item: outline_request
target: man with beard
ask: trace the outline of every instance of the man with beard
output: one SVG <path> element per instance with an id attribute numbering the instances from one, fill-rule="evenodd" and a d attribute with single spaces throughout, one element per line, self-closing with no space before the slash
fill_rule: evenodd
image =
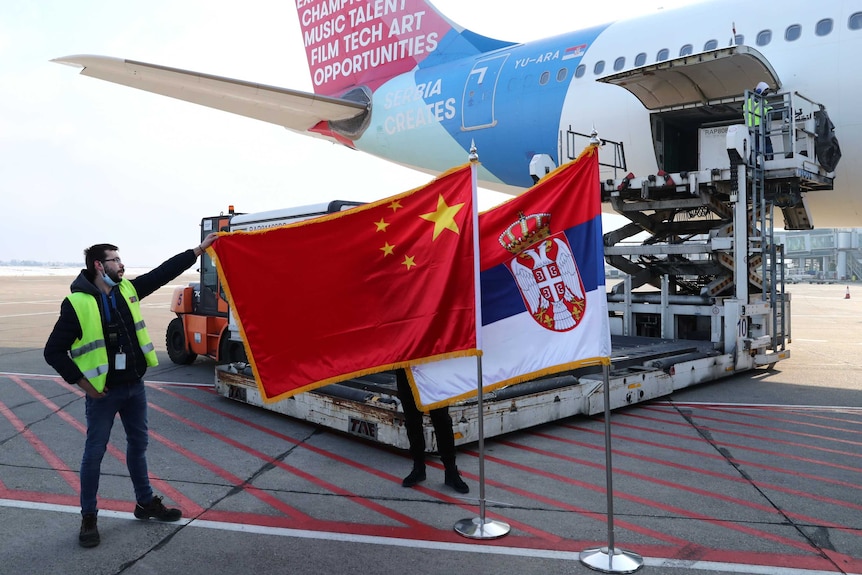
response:
<path id="1" fill-rule="evenodd" d="M 146 455 L 148 441 L 147 402 L 143 377 L 148 366 L 157 366 L 156 353 L 141 316 L 139 301 L 174 279 L 194 264 L 202 252 L 216 240 L 216 234 L 209 234 L 201 244 L 169 259 L 151 271 L 131 280 L 124 279 L 125 268 L 114 244 L 97 244 L 84 251 L 86 267 L 71 284 L 71 293 L 61 304 L 60 315 L 45 346 L 44 357 L 66 382 L 80 387 L 85 393 L 87 432 L 80 472 L 82 520 L 78 543 L 84 547 L 95 547 L 101 542 L 97 526 L 97 498 L 101 462 L 105 453 L 116 414 L 120 415 L 127 439 L 126 461 L 136 498 L 135 517 L 145 520 L 177 521 L 182 515 L 180 510 L 165 507 L 160 496 L 155 496 L 149 482 Z"/>

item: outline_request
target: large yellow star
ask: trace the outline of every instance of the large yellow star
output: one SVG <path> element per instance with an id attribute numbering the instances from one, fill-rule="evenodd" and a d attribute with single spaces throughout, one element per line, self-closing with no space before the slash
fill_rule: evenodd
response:
<path id="1" fill-rule="evenodd" d="M 424 214 L 420 217 L 435 224 L 432 240 L 436 240 L 443 230 L 448 229 L 457 234 L 461 233 L 454 218 L 463 207 L 465 203 L 456 204 L 448 207 L 441 193 L 438 198 L 437 208 L 435 212 Z"/>

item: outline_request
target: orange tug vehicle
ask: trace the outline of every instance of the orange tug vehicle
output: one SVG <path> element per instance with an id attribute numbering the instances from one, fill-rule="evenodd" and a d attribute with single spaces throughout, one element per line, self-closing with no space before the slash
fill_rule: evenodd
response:
<path id="1" fill-rule="evenodd" d="M 200 280 L 174 290 L 170 310 L 178 316 L 169 323 L 166 333 L 166 346 L 168 355 L 174 363 L 184 365 L 191 364 L 199 355 L 214 359 L 218 363 L 228 363 L 232 361 L 242 361 L 246 358 L 242 343 L 230 341 L 228 302 L 221 286 L 215 264 L 210 256 L 206 252 L 201 255 L 199 272 Z M 231 217 L 235 215 L 234 207 L 230 205 L 228 213 L 201 219 L 201 239 L 213 231 L 228 231 Z"/>

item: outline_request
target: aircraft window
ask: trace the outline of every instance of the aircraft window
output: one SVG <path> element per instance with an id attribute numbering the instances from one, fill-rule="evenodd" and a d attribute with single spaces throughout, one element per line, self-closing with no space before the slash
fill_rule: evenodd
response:
<path id="1" fill-rule="evenodd" d="M 785 40 L 789 42 L 793 41 L 798 40 L 801 35 L 801 25 L 791 25 L 786 28 L 785 34 Z"/>
<path id="2" fill-rule="evenodd" d="M 733 45 L 739 46 L 744 44 L 745 38 L 744 40 L 744 35 L 740 34 L 738 34 L 734 36 L 733 40 L 734 44 Z"/>
<path id="3" fill-rule="evenodd" d="M 557 82 L 563 82 L 567 77 L 568 73 L 568 69 L 564 67 L 560 69 L 559 69 L 557 73 L 556 78 Z"/>
<path id="4" fill-rule="evenodd" d="M 771 38 L 772 34 L 771 30 L 763 30 L 759 32 L 756 38 L 756 42 L 757 46 L 766 46 L 771 42 Z"/>
<path id="5" fill-rule="evenodd" d="M 717 40 L 713 39 L 707 41 L 704 46 L 704 51 L 706 51 L 713 50 L 717 48 L 718 44 Z"/>
<path id="6" fill-rule="evenodd" d="M 576 78 L 582 78 L 585 73 L 585 65 L 581 64 L 576 68 L 575 75 Z"/>
<path id="7" fill-rule="evenodd" d="M 848 28 L 851 30 L 857 30 L 862 29 L 862 12 L 857 12 L 853 14 L 848 18 Z"/>
<path id="8" fill-rule="evenodd" d="M 818 22 L 815 27 L 815 34 L 818 36 L 825 36 L 831 33 L 833 28 L 833 19 L 823 19 Z"/>
<path id="9" fill-rule="evenodd" d="M 641 52 L 642 53 L 637 54 L 634 61 L 635 65 L 639 67 L 644 65 L 647 57 L 645 53 Z"/>
<path id="10" fill-rule="evenodd" d="M 682 56 L 686 56 L 692 54 L 693 50 L 693 46 L 690 44 L 685 44 L 680 50 L 679 55 Z"/>
<path id="11" fill-rule="evenodd" d="M 665 48 L 658 51 L 656 58 L 657 63 L 658 62 L 662 61 L 667 60 L 669 56 L 669 51 Z"/>
<path id="12" fill-rule="evenodd" d="M 625 57 L 618 57 L 615 61 L 613 67 L 615 71 L 619 71 L 623 69 L 625 66 Z"/>
<path id="13" fill-rule="evenodd" d="M 548 82 L 550 78 L 550 72 L 546 71 L 544 71 L 541 75 L 539 80 L 539 84 L 542 85 L 546 85 Z"/>
<path id="14" fill-rule="evenodd" d="M 604 71 L 605 63 L 603 60 L 597 61 L 594 67 L 594 74 L 597 74 L 596 75 L 600 74 Z"/>

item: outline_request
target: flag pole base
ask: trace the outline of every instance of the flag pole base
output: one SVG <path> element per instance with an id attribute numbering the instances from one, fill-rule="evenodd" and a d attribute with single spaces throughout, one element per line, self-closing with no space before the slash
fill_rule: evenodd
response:
<path id="1" fill-rule="evenodd" d="M 641 556 L 635 553 L 614 548 L 612 554 L 606 546 L 601 548 L 587 549 L 580 553 L 580 562 L 591 569 L 607 573 L 634 573 L 643 567 L 643 560 Z"/>
<path id="2" fill-rule="evenodd" d="M 483 520 L 479 517 L 459 520 L 454 526 L 454 530 L 462 536 L 474 539 L 493 539 L 501 537 L 509 533 L 510 529 L 510 525 L 504 522 L 488 519 Z"/>

